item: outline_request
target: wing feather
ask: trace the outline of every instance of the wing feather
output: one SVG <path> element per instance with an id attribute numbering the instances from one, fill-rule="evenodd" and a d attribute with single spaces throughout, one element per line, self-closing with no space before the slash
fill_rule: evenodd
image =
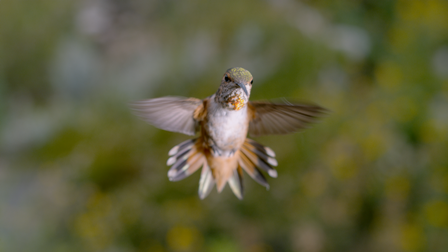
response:
<path id="1" fill-rule="evenodd" d="M 264 102 L 249 102 L 249 111 L 251 118 L 249 126 L 249 133 L 253 136 L 258 136 L 272 134 L 285 134 L 297 131 L 308 127 L 309 124 L 315 121 L 317 117 L 321 116 L 326 110 L 320 106 L 307 104 L 279 104 Z"/>
<path id="2" fill-rule="evenodd" d="M 202 105 L 203 101 L 195 98 L 173 97 L 162 97 L 136 102 L 131 104 L 131 107 L 135 114 L 147 122 L 155 126 L 164 130 L 182 133 L 189 135 L 195 135 L 197 122 L 194 118 L 195 109 Z"/>

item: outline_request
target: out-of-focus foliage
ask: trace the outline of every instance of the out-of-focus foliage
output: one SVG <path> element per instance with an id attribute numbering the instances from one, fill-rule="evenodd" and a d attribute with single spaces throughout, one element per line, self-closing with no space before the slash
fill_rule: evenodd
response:
<path id="1" fill-rule="evenodd" d="M 448 1 L 443 0 L 283 1 L 193 1 L 41 0 L 33 1 L 1 0 L 0 5 L 0 188 L 0 251 L 277 251 L 447 251 L 448 242 Z M 230 66 L 240 66 L 250 70 L 255 78 L 252 99 L 273 99 L 281 97 L 318 103 L 332 111 L 326 118 L 306 131 L 288 136 L 271 136 L 256 139 L 277 152 L 279 178 L 269 180 L 271 188 L 269 192 L 245 176 L 245 199 L 239 202 L 227 187 L 221 195 L 214 192 L 202 202 L 197 197 L 199 173 L 177 183 L 168 182 L 166 162 L 168 149 L 189 137 L 156 129 L 131 116 L 127 102 L 166 95 L 205 97 L 216 91 L 224 71 Z"/>

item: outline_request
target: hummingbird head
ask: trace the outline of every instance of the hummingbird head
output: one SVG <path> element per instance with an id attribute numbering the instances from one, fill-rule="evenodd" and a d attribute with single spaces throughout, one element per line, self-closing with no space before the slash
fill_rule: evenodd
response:
<path id="1" fill-rule="evenodd" d="M 251 90 L 253 81 L 253 78 L 250 72 L 240 67 L 235 67 L 227 70 L 224 75 L 222 79 L 221 84 L 216 94 L 216 99 L 226 107 L 230 109 L 237 110 L 241 109 L 249 100 Z"/>

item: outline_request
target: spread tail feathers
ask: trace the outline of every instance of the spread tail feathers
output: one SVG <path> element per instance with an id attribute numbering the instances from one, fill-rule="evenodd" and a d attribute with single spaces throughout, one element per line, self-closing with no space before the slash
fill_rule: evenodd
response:
<path id="1" fill-rule="evenodd" d="M 185 141 L 179 144 L 172 148 L 169 152 L 170 157 L 167 162 L 167 166 L 172 166 L 168 172 L 168 177 L 170 181 L 178 181 L 183 179 L 187 177 L 195 172 L 202 166 L 202 170 L 199 185 L 199 191 L 198 193 L 200 198 L 203 199 L 210 193 L 215 183 L 211 170 L 207 163 L 202 146 L 201 140 L 197 138 Z"/>
<path id="2" fill-rule="evenodd" d="M 202 166 L 202 170 L 199 185 L 199 189 L 198 193 L 200 198 L 203 199 L 209 194 L 216 183 L 217 183 L 219 193 L 227 182 L 232 191 L 239 199 L 243 199 L 243 179 L 242 170 L 244 170 L 257 182 L 269 189 L 269 185 L 261 171 L 262 170 L 266 172 L 272 177 L 277 177 L 277 171 L 271 167 L 277 165 L 275 154 L 271 149 L 260 144 L 250 139 L 246 139 L 240 150 L 235 153 L 237 159 L 236 163 L 224 161 L 220 156 L 213 159 L 219 162 L 212 162 L 212 169 L 204 153 L 201 140 L 197 138 L 183 142 L 172 148 L 169 152 L 170 157 L 167 162 L 167 165 L 172 166 L 168 172 L 169 181 L 178 181 L 187 177 L 196 171 Z M 224 163 L 231 164 L 232 167 L 224 167 Z M 224 171 L 227 169 L 230 173 Z"/>
<path id="3" fill-rule="evenodd" d="M 170 157 L 167 162 L 167 165 L 173 165 L 168 172 L 168 176 L 170 181 L 178 181 L 183 179 L 194 173 L 196 171 L 202 166 L 206 163 L 205 157 L 197 140 L 198 139 L 192 139 L 184 142 L 172 148 L 169 152 Z"/>
<path id="4" fill-rule="evenodd" d="M 269 185 L 264 176 L 261 172 L 260 169 L 268 173 L 272 177 L 277 177 L 277 171 L 271 166 L 277 166 L 277 162 L 275 158 L 275 153 L 271 149 L 260 144 L 255 141 L 250 139 L 246 139 L 240 151 L 239 165 L 252 177 L 255 181 L 264 186 L 268 189 Z"/>

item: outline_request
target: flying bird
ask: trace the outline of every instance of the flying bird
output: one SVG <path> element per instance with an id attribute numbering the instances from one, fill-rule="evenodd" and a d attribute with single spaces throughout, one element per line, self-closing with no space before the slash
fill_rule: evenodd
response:
<path id="1" fill-rule="evenodd" d="M 216 184 L 217 190 L 221 193 L 227 182 L 233 192 L 239 199 L 243 199 L 243 170 L 258 183 L 269 189 L 269 185 L 262 171 L 266 172 L 271 177 L 277 177 L 277 171 L 272 167 L 278 164 L 273 150 L 247 137 L 248 132 L 251 136 L 291 133 L 305 128 L 318 117 L 323 114 L 326 110 L 320 106 L 307 104 L 278 104 L 266 102 L 249 101 L 253 82 L 253 78 L 250 72 L 240 67 L 235 67 L 227 70 L 222 78 L 220 86 L 216 93 L 204 99 L 177 97 L 164 97 L 135 102 L 131 106 L 135 113 L 145 121 L 163 130 L 182 133 L 188 135 L 194 135 L 199 131 L 199 136 L 181 143 L 170 150 L 167 165 L 171 167 L 167 174 L 170 181 L 179 181 L 189 176 L 202 167 L 198 193 L 201 200 L 205 198 Z"/>

